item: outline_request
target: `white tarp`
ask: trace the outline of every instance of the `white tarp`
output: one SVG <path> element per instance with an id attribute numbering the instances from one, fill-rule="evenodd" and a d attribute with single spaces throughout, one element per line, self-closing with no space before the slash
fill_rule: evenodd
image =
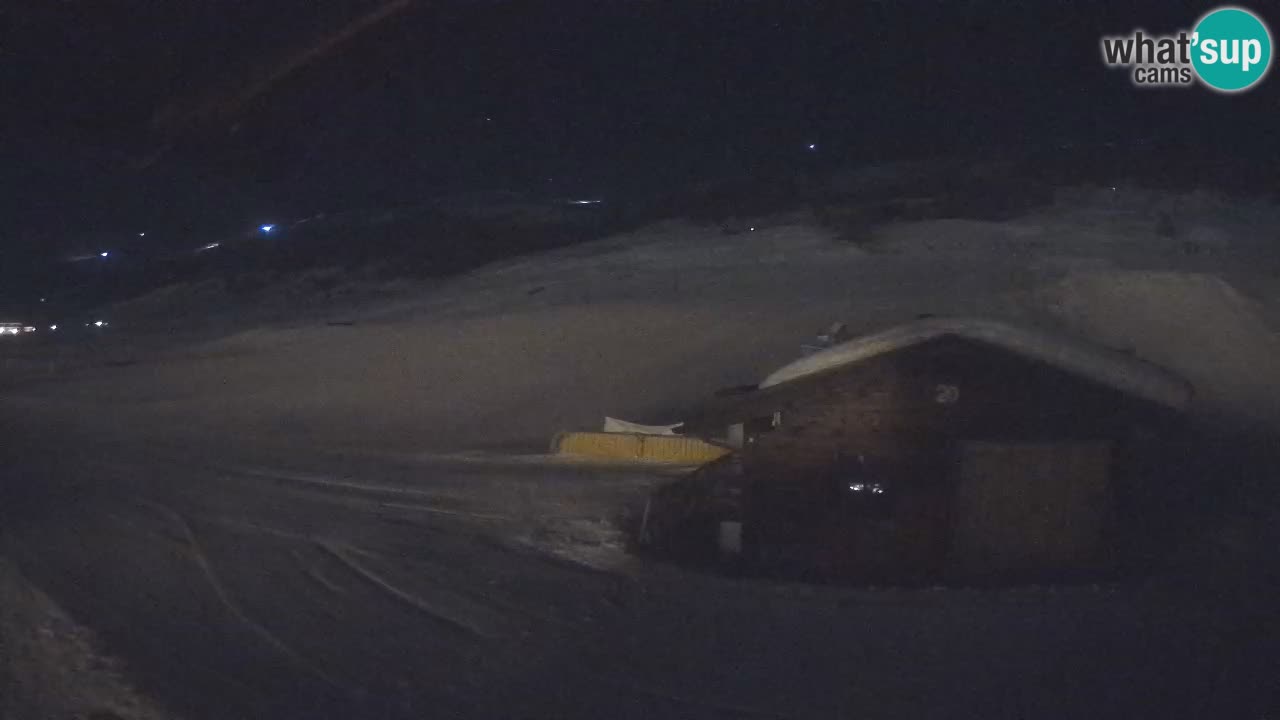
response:
<path id="1" fill-rule="evenodd" d="M 640 424 L 606 416 L 604 421 L 603 432 L 610 433 L 625 433 L 655 435 L 675 435 L 674 428 L 679 427 L 681 423 L 657 426 Z"/>

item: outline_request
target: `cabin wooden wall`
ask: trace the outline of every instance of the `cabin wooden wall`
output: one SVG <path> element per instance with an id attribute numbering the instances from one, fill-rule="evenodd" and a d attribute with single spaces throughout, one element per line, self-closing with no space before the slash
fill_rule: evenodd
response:
<path id="1" fill-rule="evenodd" d="M 1111 439 L 1124 436 L 1129 425 L 1146 410 L 1142 403 L 1112 389 L 1043 364 L 966 340 L 944 338 L 771 389 L 740 411 L 764 417 L 780 412 L 780 427 L 750 437 L 745 452 L 749 464 L 763 468 L 788 468 L 793 472 L 824 467 L 839 457 L 863 454 L 901 465 L 905 476 L 930 471 L 957 441 L 972 440 L 1049 441 Z"/>
<path id="2" fill-rule="evenodd" d="M 747 525 L 780 546 L 807 547 L 816 566 L 836 577 L 935 577 L 950 565 L 963 565 L 965 572 L 1020 570 L 1039 565 L 1078 564 L 1093 553 L 1107 513 L 1087 505 L 1109 493 L 1111 449 L 1138 424 L 1163 419 L 1160 409 L 1106 386 L 1003 350 L 961 338 L 943 338 L 723 402 L 700 419 L 703 429 L 743 422 L 750 429 L 741 459 L 751 486 Z M 892 512 L 884 518 L 856 517 L 841 510 L 840 478 L 832 477 L 832 468 L 861 456 L 892 496 Z M 1054 522 L 1026 518 L 1030 529 L 1007 519 L 1021 517 L 1018 503 L 1056 507 L 1061 513 L 1041 513 Z M 958 520 L 968 529 L 963 553 L 953 550 Z M 965 448 L 969 448 L 969 495 L 963 496 Z M 1083 474 L 1081 484 L 1053 472 L 1061 464 L 1063 472 Z M 1070 493 L 1087 492 L 1089 503 Z M 991 469 L 1012 457 L 1007 468 Z M 990 519 L 997 527 L 977 527 Z M 974 448 L 992 448 L 975 456 Z"/>
<path id="3" fill-rule="evenodd" d="M 953 574 L 966 577 L 1035 573 L 1048 567 L 1058 571 L 1091 569 L 1098 562 L 1101 544 L 1112 520 L 1113 504 L 1108 480 L 1112 450 L 1107 442 L 1042 444 L 964 443 L 961 452 L 961 465 L 952 512 L 952 529 L 948 565 Z"/>

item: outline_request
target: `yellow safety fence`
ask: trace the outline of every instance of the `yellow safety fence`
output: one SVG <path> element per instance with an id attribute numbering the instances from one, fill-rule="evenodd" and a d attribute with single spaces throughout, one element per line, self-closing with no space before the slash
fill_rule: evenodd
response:
<path id="1" fill-rule="evenodd" d="M 584 432 L 563 432 L 553 438 L 551 449 L 553 454 L 605 460 L 695 465 L 703 464 L 719 458 L 732 451 L 728 448 L 690 437 L 622 433 Z"/>

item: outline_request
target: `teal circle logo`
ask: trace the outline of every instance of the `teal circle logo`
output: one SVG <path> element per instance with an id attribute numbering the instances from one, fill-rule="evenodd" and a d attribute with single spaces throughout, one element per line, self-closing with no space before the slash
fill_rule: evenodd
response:
<path id="1" fill-rule="evenodd" d="M 1258 83 L 1266 74 L 1271 62 L 1272 46 L 1270 33 L 1261 19 L 1249 11 L 1234 7 L 1224 7 L 1212 11 L 1204 16 L 1193 30 L 1192 49 L 1192 63 L 1200 79 L 1212 89 L 1229 93 L 1243 91 Z"/>

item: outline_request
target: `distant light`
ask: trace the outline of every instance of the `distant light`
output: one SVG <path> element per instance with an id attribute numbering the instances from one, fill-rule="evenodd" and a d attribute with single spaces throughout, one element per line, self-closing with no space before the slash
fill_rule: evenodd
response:
<path id="1" fill-rule="evenodd" d="M 109 256 L 109 252 L 105 251 L 104 251 L 99 254 L 101 258 L 105 258 Z"/>
<path id="2" fill-rule="evenodd" d="M 97 327 L 102 327 L 106 325 L 107 323 L 103 321 L 99 320 L 94 322 L 93 325 Z"/>
<path id="3" fill-rule="evenodd" d="M 197 251 L 199 252 L 207 251 L 219 247 L 220 243 L 215 242 L 203 246 Z"/>
<path id="4" fill-rule="evenodd" d="M 49 326 L 49 330 L 54 331 L 58 329 L 58 324 L 54 324 Z"/>
<path id="5" fill-rule="evenodd" d="M 145 237 L 147 233 L 145 232 L 139 232 L 138 235 L 140 237 Z"/>
<path id="6" fill-rule="evenodd" d="M 274 224 L 265 224 L 260 226 L 260 230 L 265 234 L 269 234 L 273 232 L 276 227 Z"/>
<path id="7" fill-rule="evenodd" d="M 602 203 L 602 200 L 596 199 L 584 199 L 580 200 L 569 200 L 570 204 L 582 206 L 599 204 Z"/>
<path id="8" fill-rule="evenodd" d="M 811 151 L 815 151 L 818 147 L 816 143 L 812 143 L 807 146 L 807 149 Z"/>
<path id="9" fill-rule="evenodd" d="M 43 297 L 38 300 L 42 303 L 45 303 L 47 300 L 47 298 L 43 298 Z"/>

